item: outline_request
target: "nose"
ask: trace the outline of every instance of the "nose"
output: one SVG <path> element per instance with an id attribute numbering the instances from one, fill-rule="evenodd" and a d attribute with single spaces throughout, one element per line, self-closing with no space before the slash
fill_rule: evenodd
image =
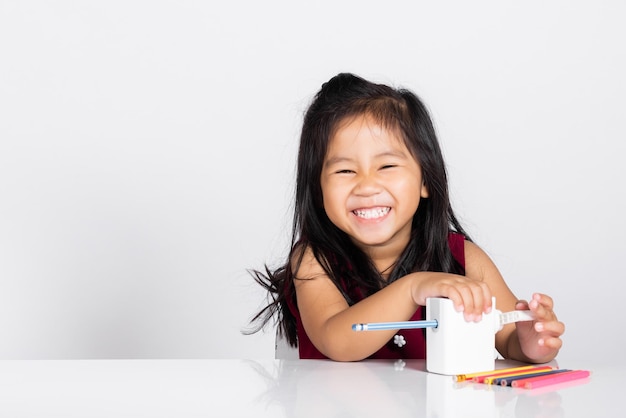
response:
<path id="1" fill-rule="evenodd" d="M 358 196 L 372 196 L 377 194 L 381 192 L 382 187 L 375 175 L 371 175 L 361 175 L 354 189 L 354 194 Z"/>

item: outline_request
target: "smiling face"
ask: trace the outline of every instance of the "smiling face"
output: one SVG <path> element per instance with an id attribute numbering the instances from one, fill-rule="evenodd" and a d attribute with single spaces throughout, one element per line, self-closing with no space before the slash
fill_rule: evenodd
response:
<path id="1" fill-rule="evenodd" d="M 372 117 L 365 115 L 347 119 L 342 123 L 331 137 L 322 168 L 321 183 L 323 202 L 326 213 L 333 224 L 350 236 L 354 243 L 376 260 L 382 258 L 397 259 L 410 240 L 412 220 L 421 198 L 429 196 L 423 183 L 421 168 L 406 146 L 398 133 L 383 127 Z"/>

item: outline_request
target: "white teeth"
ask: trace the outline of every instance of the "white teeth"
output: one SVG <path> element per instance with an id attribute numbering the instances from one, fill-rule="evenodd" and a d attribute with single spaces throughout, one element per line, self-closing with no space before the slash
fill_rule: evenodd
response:
<path id="1" fill-rule="evenodd" d="M 366 219 L 374 219 L 379 218 L 386 215 L 390 211 L 390 207 L 380 207 L 382 208 L 366 209 L 359 209 L 352 212 L 358 217 Z"/>

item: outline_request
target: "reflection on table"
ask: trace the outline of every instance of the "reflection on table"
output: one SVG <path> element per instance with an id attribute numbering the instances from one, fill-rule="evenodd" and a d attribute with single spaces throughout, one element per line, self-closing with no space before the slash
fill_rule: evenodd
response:
<path id="1" fill-rule="evenodd" d="M 451 377 L 426 372 L 424 361 L 367 361 L 348 363 L 318 360 L 67 360 L 63 361 L 0 361 L 0 416 L 83 416 L 218 417 L 394 417 L 562 417 L 613 416 L 619 405 L 617 389 L 624 367 L 568 365 L 568 368 L 583 368 L 594 372 L 588 379 L 531 390 L 464 382 L 456 383 Z M 511 367 L 519 363 L 498 361 L 498 367 Z"/>

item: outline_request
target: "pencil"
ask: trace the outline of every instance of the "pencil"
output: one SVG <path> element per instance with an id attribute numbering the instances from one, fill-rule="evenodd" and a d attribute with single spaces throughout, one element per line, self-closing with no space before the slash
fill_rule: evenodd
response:
<path id="1" fill-rule="evenodd" d="M 352 324 L 352 331 L 368 331 L 381 330 L 404 329 L 431 328 L 435 328 L 438 326 L 438 322 L 435 320 L 422 320 L 418 321 L 410 321 L 390 322 L 368 323 L 364 323 Z"/>
<path id="2" fill-rule="evenodd" d="M 467 380 L 471 380 L 475 377 L 492 375 L 495 373 L 503 373 L 517 371 L 526 370 L 537 366 L 529 365 L 521 366 L 494 370 L 465 374 L 461 374 L 453 376 L 453 379 L 457 382 L 461 382 Z"/>
<path id="3" fill-rule="evenodd" d="M 498 378 L 518 376 L 537 373 L 537 372 L 554 370 L 552 366 L 533 366 L 531 368 L 519 371 L 515 371 L 495 372 L 489 375 L 484 376 L 480 376 L 473 378 L 474 382 L 478 383 L 493 384 L 494 379 Z"/>
<path id="4" fill-rule="evenodd" d="M 590 372 L 586 370 L 573 370 L 546 376 L 541 376 L 525 379 L 523 379 L 512 382 L 512 387 L 515 387 L 528 389 L 532 389 L 554 384 L 561 383 L 584 378 L 590 376 Z"/>
<path id="5" fill-rule="evenodd" d="M 502 377 L 497 378 L 493 380 L 492 384 L 496 385 L 505 386 L 511 386 L 512 382 L 518 380 L 547 375 L 561 373 L 566 372 L 571 370 L 568 369 L 553 369 L 551 370 L 541 371 L 534 373 L 521 375 Z"/>

